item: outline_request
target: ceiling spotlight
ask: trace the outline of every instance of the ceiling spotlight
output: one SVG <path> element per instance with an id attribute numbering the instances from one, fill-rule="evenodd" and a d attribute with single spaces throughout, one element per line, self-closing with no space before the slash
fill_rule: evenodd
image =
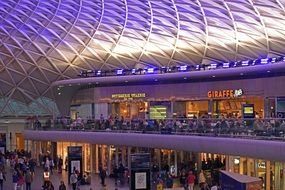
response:
<path id="1" fill-rule="evenodd" d="M 117 75 L 122 75 L 123 74 L 123 70 L 122 69 L 118 69 L 120 70 L 117 70 Z"/>
<path id="2" fill-rule="evenodd" d="M 186 71 L 187 69 L 187 65 L 182 65 L 184 66 L 180 66 L 179 69 L 181 71 Z"/>
<path id="3" fill-rule="evenodd" d="M 215 63 L 210 65 L 210 69 L 216 69 L 217 68 L 217 64 Z"/>
<path id="4" fill-rule="evenodd" d="M 223 63 L 223 68 L 229 68 L 230 67 L 230 63 Z"/>
<path id="5" fill-rule="evenodd" d="M 260 62 L 262 64 L 267 64 L 268 62 L 268 58 L 264 58 L 266 59 L 261 59 Z"/>
<path id="6" fill-rule="evenodd" d="M 96 73 L 97 76 L 101 75 L 102 71 L 101 73 L 101 70 L 98 70 Z"/>
<path id="7" fill-rule="evenodd" d="M 242 61 L 242 66 L 248 66 L 249 65 L 249 61 L 248 60 L 246 61 Z"/>
<path id="8" fill-rule="evenodd" d="M 154 68 L 148 68 L 147 71 L 147 73 L 154 73 Z"/>

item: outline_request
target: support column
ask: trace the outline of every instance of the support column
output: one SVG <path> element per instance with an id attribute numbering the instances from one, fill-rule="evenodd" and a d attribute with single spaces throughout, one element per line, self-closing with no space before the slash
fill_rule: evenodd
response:
<path id="1" fill-rule="evenodd" d="M 233 166 L 234 162 L 233 164 L 234 160 L 234 157 L 232 156 L 228 156 L 228 164 L 229 170 L 227 171 L 234 172 L 234 164 Z"/>
<path id="2" fill-rule="evenodd" d="M 119 147 L 117 146 L 116 145 L 115 152 L 115 165 L 118 166 L 119 166 L 119 149 L 118 151 Z"/>
<path id="3" fill-rule="evenodd" d="M 197 157 L 196 155 L 197 159 L 197 168 L 199 174 L 202 169 L 202 163 L 201 154 L 203 153 L 196 153 Z"/>
<path id="4" fill-rule="evenodd" d="M 268 97 L 265 97 L 264 100 L 264 116 L 262 116 L 260 117 L 269 118 L 270 116 L 270 106 Z"/>
<path id="5" fill-rule="evenodd" d="M 182 151 L 180 151 L 180 162 L 185 164 L 184 161 L 184 152 Z"/>
<path id="6" fill-rule="evenodd" d="M 103 145 L 101 145 L 101 163 L 98 163 L 103 166 L 101 167 L 105 167 L 106 166 L 105 159 L 105 146 Z"/>
<path id="7" fill-rule="evenodd" d="M 174 102 L 175 104 L 174 100 L 171 100 L 170 112 L 170 116 L 169 114 L 170 118 L 173 118 L 174 110 Z"/>
<path id="8" fill-rule="evenodd" d="M 98 148 L 98 144 L 96 144 L 95 147 L 95 173 L 99 173 L 99 159 Z"/>
<path id="9" fill-rule="evenodd" d="M 285 176 L 284 178 L 285 174 L 284 176 L 285 172 L 285 163 L 282 163 L 282 168 L 281 169 L 283 170 L 279 171 L 282 173 L 282 178 L 281 179 L 282 181 L 280 185 L 280 190 L 285 188 Z"/>
<path id="10" fill-rule="evenodd" d="M 147 111 L 145 113 L 145 119 L 150 119 L 150 108 L 151 104 L 150 101 L 147 101 Z"/>
<path id="11" fill-rule="evenodd" d="M 121 151 L 122 163 L 125 167 L 126 165 L 126 147 L 122 147 Z"/>
<path id="12" fill-rule="evenodd" d="M 212 115 L 213 115 L 214 112 L 218 110 L 214 110 L 214 102 L 211 98 L 209 101 L 208 99 L 208 113 Z"/>
<path id="13" fill-rule="evenodd" d="M 111 147 L 109 144 L 107 147 L 108 155 L 107 166 L 108 174 L 112 173 L 111 172 Z"/>
<path id="14" fill-rule="evenodd" d="M 271 180 L 270 181 L 271 176 L 270 165 L 270 161 L 266 161 L 266 183 L 265 190 L 270 190 Z"/>
<path id="15" fill-rule="evenodd" d="M 128 163 L 128 167 L 130 170 L 131 166 L 131 157 L 130 159 L 131 155 L 131 147 L 127 147 L 128 153 L 127 151 Z"/>
<path id="16" fill-rule="evenodd" d="M 177 176 L 178 172 L 178 168 L 177 159 L 177 151 L 174 151 L 174 163 L 175 171 L 174 175 Z"/>
<path id="17" fill-rule="evenodd" d="M 157 160 L 159 168 L 159 171 L 161 171 L 161 150 L 159 149 L 157 149 Z"/>
<path id="18" fill-rule="evenodd" d="M 168 163 L 167 161 L 169 168 L 171 165 L 171 151 L 169 151 L 168 154 Z"/>
<path id="19" fill-rule="evenodd" d="M 240 157 L 239 166 L 239 173 L 242 175 L 244 175 L 244 158 L 242 157 Z"/>
<path id="20" fill-rule="evenodd" d="M 230 156 L 227 155 L 226 158 L 226 171 L 231 171 L 230 168 L 230 163 L 229 165 L 230 161 L 230 157 L 229 159 Z"/>
<path id="21" fill-rule="evenodd" d="M 93 173 L 93 162 L 94 164 L 93 157 L 93 145 L 91 144 L 89 144 L 90 150 L 90 173 Z"/>

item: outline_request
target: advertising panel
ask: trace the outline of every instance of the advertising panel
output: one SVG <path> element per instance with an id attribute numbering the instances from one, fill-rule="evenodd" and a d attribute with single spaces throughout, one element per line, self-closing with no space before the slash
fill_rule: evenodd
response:
<path id="1" fill-rule="evenodd" d="M 82 176 L 83 171 L 82 164 L 82 147 L 80 146 L 69 146 L 68 149 L 68 175 L 69 176 L 74 172 L 78 172 L 79 174 L 79 178 L 83 177 Z M 68 183 L 69 181 L 70 183 L 69 179 L 70 179 L 68 176 Z"/>
<path id="2" fill-rule="evenodd" d="M 132 154 L 131 157 L 131 188 L 129 189 L 134 190 L 147 190 L 151 189 L 150 176 L 150 162 L 151 164 L 150 158 L 150 154 L 148 153 L 141 153 L 137 154 Z"/>
<path id="3" fill-rule="evenodd" d="M 135 188 L 138 189 L 146 189 L 147 187 L 147 176 L 146 172 L 139 172 L 135 173 Z"/>

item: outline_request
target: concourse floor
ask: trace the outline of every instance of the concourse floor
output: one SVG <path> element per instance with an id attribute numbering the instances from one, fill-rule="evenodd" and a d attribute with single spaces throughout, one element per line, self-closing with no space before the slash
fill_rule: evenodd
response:
<path id="1" fill-rule="evenodd" d="M 64 181 L 67 188 L 67 190 L 72 190 L 72 189 L 71 185 L 68 185 L 68 181 L 67 172 L 65 171 L 64 170 L 62 174 L 60 174 L 56 171 L 55 170 L 52 176 L 51 174 L 51 180 L 55 188 L 55 190 L 58 190 L 59 185 L 61 180 L 63 180 Z M 39 168 L 37 168 L 35 174 L 34 180 L 32 184 L 32 190 L 42 190 L 41 186 L 43 185 L 43 181 L 42 177 L 43 175 L 43 170 Z M 80 190 L 88 190 L 92 187 L 93 190 L 101 190 L 102 185 L 101 187 L 99 176 L 94 174 L 92 176 L 92 180 L 91 185 L 83 185 L 79 186 Z M 12 170 L 8 167 L 6 167 L 6 181 L 4 181 L 4 190 L 15 190 L 13 189 L 12 178 Z M 113 190 L 115 189 L 114 180 L 111 178 L 106 178 L 107 189 L 109 190 Z M 118 186 L 118 190 L 128 190 L 129 188 L 127 183 L 124 187 Z M 25 190 L 26 189 L 25 184 L 23 190 Z"/>
<path id="2" fill-rule="evenodd" d="M 58 189 L 61 179 L 65 182 L 67 189 L 68 190 L 72 190 L 72 189 L 71 185 L 68 185 L 68 175 L 66 171 L 65 172 L 64 170 L 62 174 L 60 174 L 56 171 L 55 170 L 52 176 L 51 174 L 51 180 L 55 188 L 55 190 L 59 190 Z M 43 180 L 42 178 L 43 174 L 43 170 L 44 169 L 38 168 L 36 170 L 34 179 L 32 185 L 32 190 L 42 190 Z M 92 179 L 91 185 L 83 185 L 79 186 L 80 190 L 90 190 L 91 187 L 94 190 L 101 190 L 102 187 L 100 183 L 100 179 L 99 179 L 98 175 L 92 174 L 92 176 L 91 181 Z M 6 167 L 6 181 L 4 181 L 4 190 L 15 190 L 13 189 L 12 178 L 12 170 L 10 167 Z M 106 178 L 106 182 L 107 188 L 109 190 L 115 190 L 116 187 L 118 190 L 128 190 L 130 189 L 128 183 L 123 186 L 115 186 L 114 181 L 114 179 L 110 178 Z M 178 185 L 177 180 L 174 180 L 174 187 L 178 187 L 176 186 Z M 195 190 L 199 189 L 196 185 Z M 23 190 L 26 190 L 25 184 Z M 151 188 L 154 190 L 157 188 L 153 187 Z"/>

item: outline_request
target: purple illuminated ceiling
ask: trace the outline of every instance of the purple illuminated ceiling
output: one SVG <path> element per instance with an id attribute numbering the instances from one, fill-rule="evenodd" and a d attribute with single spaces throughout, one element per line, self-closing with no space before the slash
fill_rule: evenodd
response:
<path id="1" fill-rule="evenodd" d="M 57 80 L 75 78 L 81 70 L 92 69 L 99 69 L 103 70 L 141 68 L 151 65 L 158 67 L 179 65 L 208 64 L 214 62 L 223 62 L 252 59 L 264 57 L 274 57 L 285 53 L 284 44 L 285 32 L 284 1 L 277 0 L 158 0 L 8 0 L 1 0 L 0 5 L 0 96 L 3 102 L 0 106 L 0 113 L 9 104 L 9 100 L 17 100 L 27 104 L 41 97 L 53 98 L 50 89 L 50 84 Z"/>

